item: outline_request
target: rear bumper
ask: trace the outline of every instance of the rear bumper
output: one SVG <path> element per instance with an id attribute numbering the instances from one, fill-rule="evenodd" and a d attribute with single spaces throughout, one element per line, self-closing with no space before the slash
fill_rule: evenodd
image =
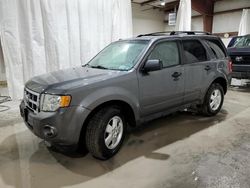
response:
<path id="1" fill-rule="evenodd" d="M 25 105 L 23 100 L 20 105 L 20 113 L 23 118 L 26 125 L 34 134 L 40 138 L 45 140 L 53 145 L 65 147 L 70 146 L 77 146 L 79 140 L 82 127 L 85 120 L 90 112 L 90 111 L 80 106 L 68 107 L 69 108 L 60 109 L 56 112 L 40 112 L 36 114 L 28 110 Z M 50 136 L 46 135 L 46 131 L 48 131 L 48 127 L 53 129 L 54 134 Z"/>

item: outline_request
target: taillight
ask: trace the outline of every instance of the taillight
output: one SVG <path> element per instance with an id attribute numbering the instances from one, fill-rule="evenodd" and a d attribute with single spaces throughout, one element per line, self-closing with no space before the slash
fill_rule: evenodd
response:
<path id="1" fill-rule="evenodd" d="M 232 65 L 233 67 L 232 62 L 231 59 L 230 61 L 229 59 L 228 64 L 229 71 L 231 74 L 232 70 Z"/>

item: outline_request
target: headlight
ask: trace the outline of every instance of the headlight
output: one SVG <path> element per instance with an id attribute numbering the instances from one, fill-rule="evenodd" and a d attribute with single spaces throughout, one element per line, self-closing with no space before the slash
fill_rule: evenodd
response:
<path id="1" fill-rule="evenodd" d="M 71 97 L 72 96 L 62 96 L 47 94 L 43 94 L 42 97 L 42 102 L 41 107 L 42 111 L 52 111 L 50 112 L 58 110 L 60 108 L 68 107 L 70 105 Z"/>

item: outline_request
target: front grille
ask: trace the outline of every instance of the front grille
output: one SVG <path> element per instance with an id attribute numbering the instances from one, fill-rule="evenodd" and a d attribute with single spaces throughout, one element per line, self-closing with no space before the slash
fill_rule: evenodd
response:
<path id="1" fill-rule="evenodd" d="M 231 58 L 233 63 L 236 64 L 250 64 L 250 56 L 248 55 L 232 55 L 230 56 Z"/>
<path id="2" fill-rule="evenodd" d="M 38 113 L 39 109 L 39 93 L 37 93 L 28 89 L 29 88 L 25 88 L 24 91 L 24 99 L 26 107 L 29 107 L 27 108 L 35 113 Z"/>

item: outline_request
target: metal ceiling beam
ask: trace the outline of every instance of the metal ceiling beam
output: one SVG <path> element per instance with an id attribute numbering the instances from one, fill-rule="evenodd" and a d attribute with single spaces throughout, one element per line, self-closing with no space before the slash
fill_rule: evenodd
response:
<path id="1" fill-rule="evenodd" d="M 159 9 L 159 7 L 149 4 L 147 4 L 147 6 L 151 6 L 151 8 L 143 10 L 143 11 L 151 9 Z M 132 0 L 132 3 L 140 5 L 142 4 L 138 2 L 135 2 Z"/>
<path id="2" fill-rule="evenodd" d="M 214 5 L 214 1 L 210 0 L 194 0 L 190 1 L 192 2 L 192 9 L 200 13 L 200 14 L 212 16 L 213 15 Z"/>
<path id="3" fill-rule="evenodd" d="M 168 11 L 174 9 L 176 6 L 177 10 L 180 2 L 179 0 L 171 2 L 165 4 L 165 7 L 161 8 L 161 10 L 166 11 Z"/>
<path id="4" fill-rule="evenodd" d="M 159 0 L 148 0 L 141 3 L 142 6 L 147 4 L 152 3 L 157 1 Z"/>
<path id="5" fill-rule="evenodd" d="M 214 9 L 214 2 L 216 1 L 208 0 L 192 0 L 192 9 L 202 14 L 203 18 L 203 30 L 207 32 L 212 32 L 213 19 Z"/>

